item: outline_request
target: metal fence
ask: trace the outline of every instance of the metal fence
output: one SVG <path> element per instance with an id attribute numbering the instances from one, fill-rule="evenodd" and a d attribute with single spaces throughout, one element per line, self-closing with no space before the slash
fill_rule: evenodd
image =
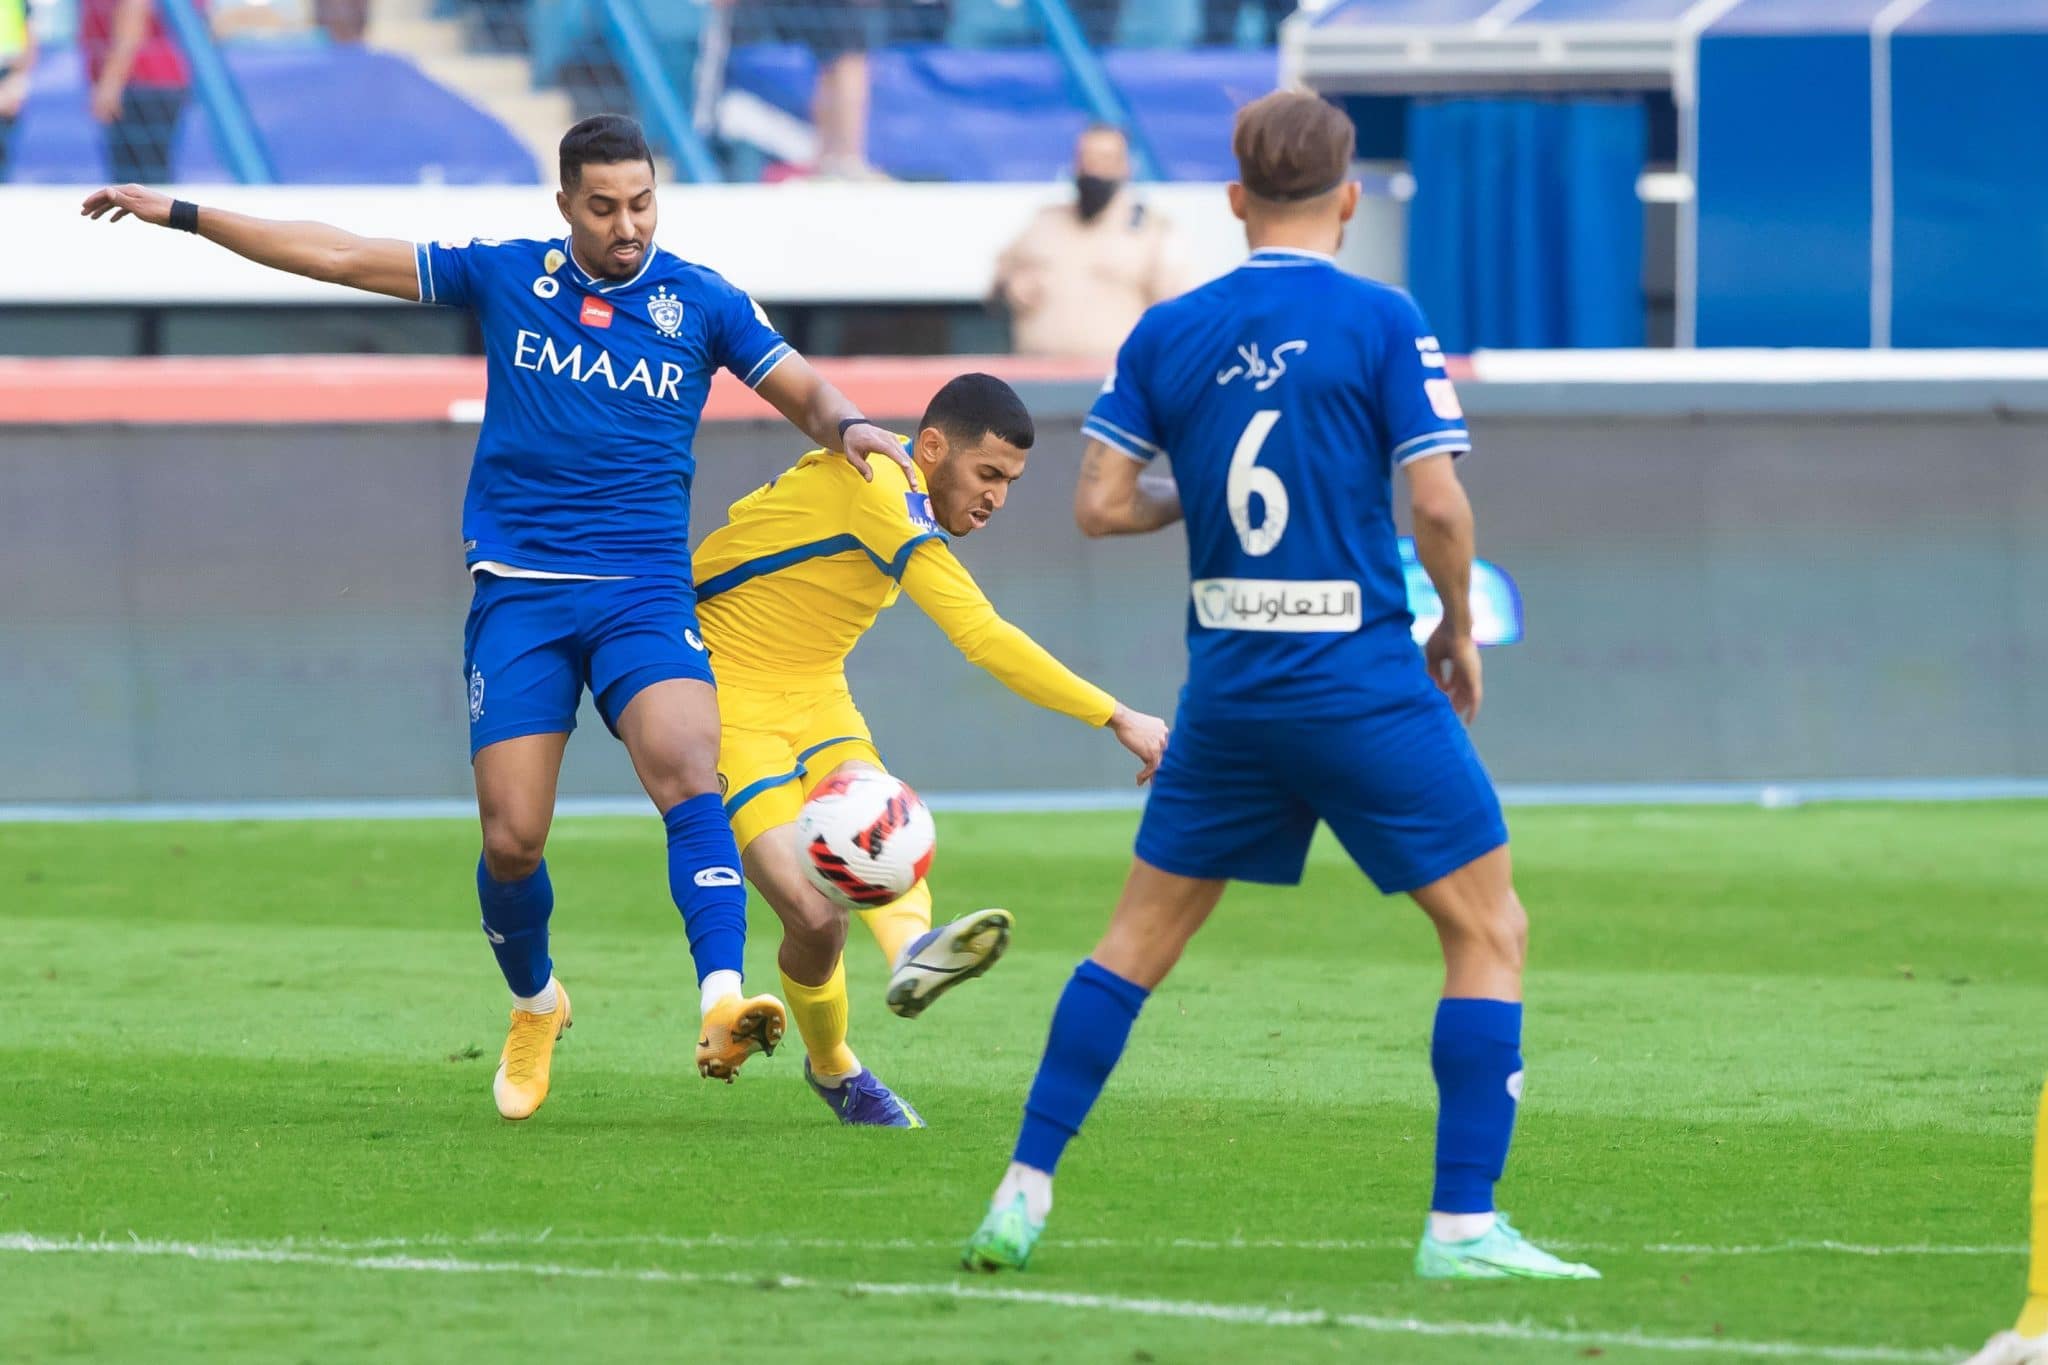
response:
<path id="1" fill-rule="evenodd" d="M 1883 413 L 1697 415 L 1685 391 L 1604 411 L 1552 412 L 1473 388 L 1478 451 L 1467 464 L 1485 554 L 1517 577 L 1527 609 L 1528 641 L 1489 653 L 1488 704 L 1476 733 L 1496 776 L 1518 782 L 2048 775 L 2048 493 L 2048 403 Z M 467 792 L 459 639 L 467 594 L 455 531 L 473 428 L 16 428 L 0 455 L 0 801 L 440 796 Z M 1183 669 L 1184 553 L 1176 535 L 1087 543 L 1068 519 L 1080 407 L 1037 394 L 1042 435 L 1032 467 L 994 528 L 963 544 L 964 557 L 1002 610 L 1072 664 L 1138 706 L 1170 711 Z M 911 605 L 894 608 L 852 657 L 851 676 L 886 756 L 932 790 L 1121 788 L 1128 764 L 1107 738 L 1016 700 L 961 660 Z M 716 524 L 730 501 L 793 459 L 801 442 L 779 424 L 719 423 L 700 436 L 696 532 Z M 632 794 L 623 753 L 587 711 L 563 778 L 565 793 Z"/>

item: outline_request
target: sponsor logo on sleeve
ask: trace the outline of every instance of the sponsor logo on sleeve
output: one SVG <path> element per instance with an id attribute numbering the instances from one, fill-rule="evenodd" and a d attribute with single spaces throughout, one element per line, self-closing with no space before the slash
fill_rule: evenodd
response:
<path id="1" fill-rule="evenodd" d="M 939 529 L 928 494 L 914 490 L 906 493 L 905 497 L 908 516 L 913 525 L 924 531 L 935 531 Z"/>
<path id="2" fill-rule="evenodd" d="M 1432 410 L 1437 417 L 1446 420 L 1461 420 L 1464 415 L 1452 381 L 1447 378 L 1432 378 L 1424 381 L 1424 389 Z"/>

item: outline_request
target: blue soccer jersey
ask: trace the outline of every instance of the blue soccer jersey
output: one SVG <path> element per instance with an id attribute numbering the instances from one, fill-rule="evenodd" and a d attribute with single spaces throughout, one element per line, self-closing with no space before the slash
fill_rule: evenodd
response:
<path id="1" fill-rule="evenodd" d="M 1406 696 L 1431 686 L 1415 646 L 1393 511 L 1392 470 L 1422 457 L 1467 451 L 1471 443 L 1437 342 L 1412 299 L 1402 290 L 1346 274 L 1319 253 L 1267 249 L 1216 281 L 1148 310 L 1118 353 L 1116 366 L 1084 424 L 1084 433 L 1144 462 L 1168 454 L 1184 508 L 1192 585 L 1187 617 L 1189 673 L 1183 708 L 1248 716 L 1352 713 L 1379 697 Z"/>
<path id="2" fill-rule="evenodd" d="M 487 359 L 488 399 L 464 503 L 463 530 L 467 560 L 566 575 L 689 577 L 689 496 L 694 467 L 692 444 L 715 368 L 723 366 L 753 387 L 792 352 L 749 297 L 715 272 L 650 246 L 641 272 L 621 282 L 592 277 L 577 265 L 565 240 L 478 241 L 422 243 L 415 250 L 422 302 L 469 308 L 478 318 Z"/>

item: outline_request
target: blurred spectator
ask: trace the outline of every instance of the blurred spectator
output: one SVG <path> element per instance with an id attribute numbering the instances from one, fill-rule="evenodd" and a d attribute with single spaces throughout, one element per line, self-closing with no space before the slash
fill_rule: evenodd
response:
<path id="1" fill-rule="evenodd" d="M 1043 209 L 998 261 L 995 294 L 1011 312 L 1014 348 L 1022 355 L 1111 357 L 1147 306 L 1184 291 L 1193 282 L 1167 220 L 1137 199 L 1129 188 L 1130 152 L 1124 133 L 1109 125 L 1093 125 L 1081 133 L 1075 152 L 1076 201 Z"/>
<path id="2" fill-rule="evenodd" d="M 170 160 L 190 83 L 190 73 L 180 48 L 165 31 L 154 0 L 78 0 L 78 35 L 91 84 L 91 107 L 94 118 L 103 125 L 112 181 L 164 184 L 171 179 Z"/>
<path id="3" fill-rule="evenodd" d="M 734 7 L 734 43 L 767 40 L 800 43 L 810 50 L 818 66 L 810 113 L 818 141 L 815 173 L 826 178 L 883 179 L 866 157 L 870 89 L 867 52 L 889 41 L 891 5 L 880 0 L 718 0 Z"/>
<path id="4" fill-rule="evenodd" d="M 302 33 L 311 28 L 313 16 L 310 0 L 215 0 L 210 9 L 211 29 L 216 38 L 225 39 L 244 36 L 276 36 Z"/>
<path id="5" fill-rule="evenodd" d="M 36 53 L 34 38 L 27 21 L 26 0 L 0 0 L 0 181 L 6 180 L 14 124 L 27 95 Z"/>
<path id="6" fill-rule="evenodd" d="M 1203 0 L 1203 25 L 1202 42 L 1206 45 L 1235 46 L 1238 41 L 1238 26 L 1246 0 Z M 1279 23 L 1296 9 L 1295 0 L 1250 0 L 1251 7 L 1259 13 L 1266 26 L 1265 42 L 1276 42 Z"/>
<path id="7" fill-rule="evenodd" d="M 367 25 L 368 0 L 315 0 L 314 11 L 315 23 L 325 30 L 332 42 L 359 43 L 363 41 Z"/>

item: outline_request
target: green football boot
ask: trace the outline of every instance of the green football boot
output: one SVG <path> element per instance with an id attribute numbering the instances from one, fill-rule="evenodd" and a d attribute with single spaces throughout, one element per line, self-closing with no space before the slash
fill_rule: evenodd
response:
<path id="1" fill-rule="evenodd" d="M 1496 1215 L 1493 1227 L 1479 1238 L 1456 1242 L 1439 1241 L 1426 1231 L 1415 1257 L 1415 1273 L 1423 1279 L 1504 1279 L 1589 1280 L 1601 1278 L 1599 1272 L 1588 1265 L 1565 1261 L 1528 1242 L 1503 1215 Z"/>
<path id="2" fill-rule="evenodd" d="M 1025 1196 L 1020 1190 L 1005 1204 L 991 1208 L 965 1248 L 961 1262 L 966 1269 L 987 1272 L 1024 1268 L 1044 1229 L 1044 1221 L 1034 1221 L 1029 1214 Z"/>

